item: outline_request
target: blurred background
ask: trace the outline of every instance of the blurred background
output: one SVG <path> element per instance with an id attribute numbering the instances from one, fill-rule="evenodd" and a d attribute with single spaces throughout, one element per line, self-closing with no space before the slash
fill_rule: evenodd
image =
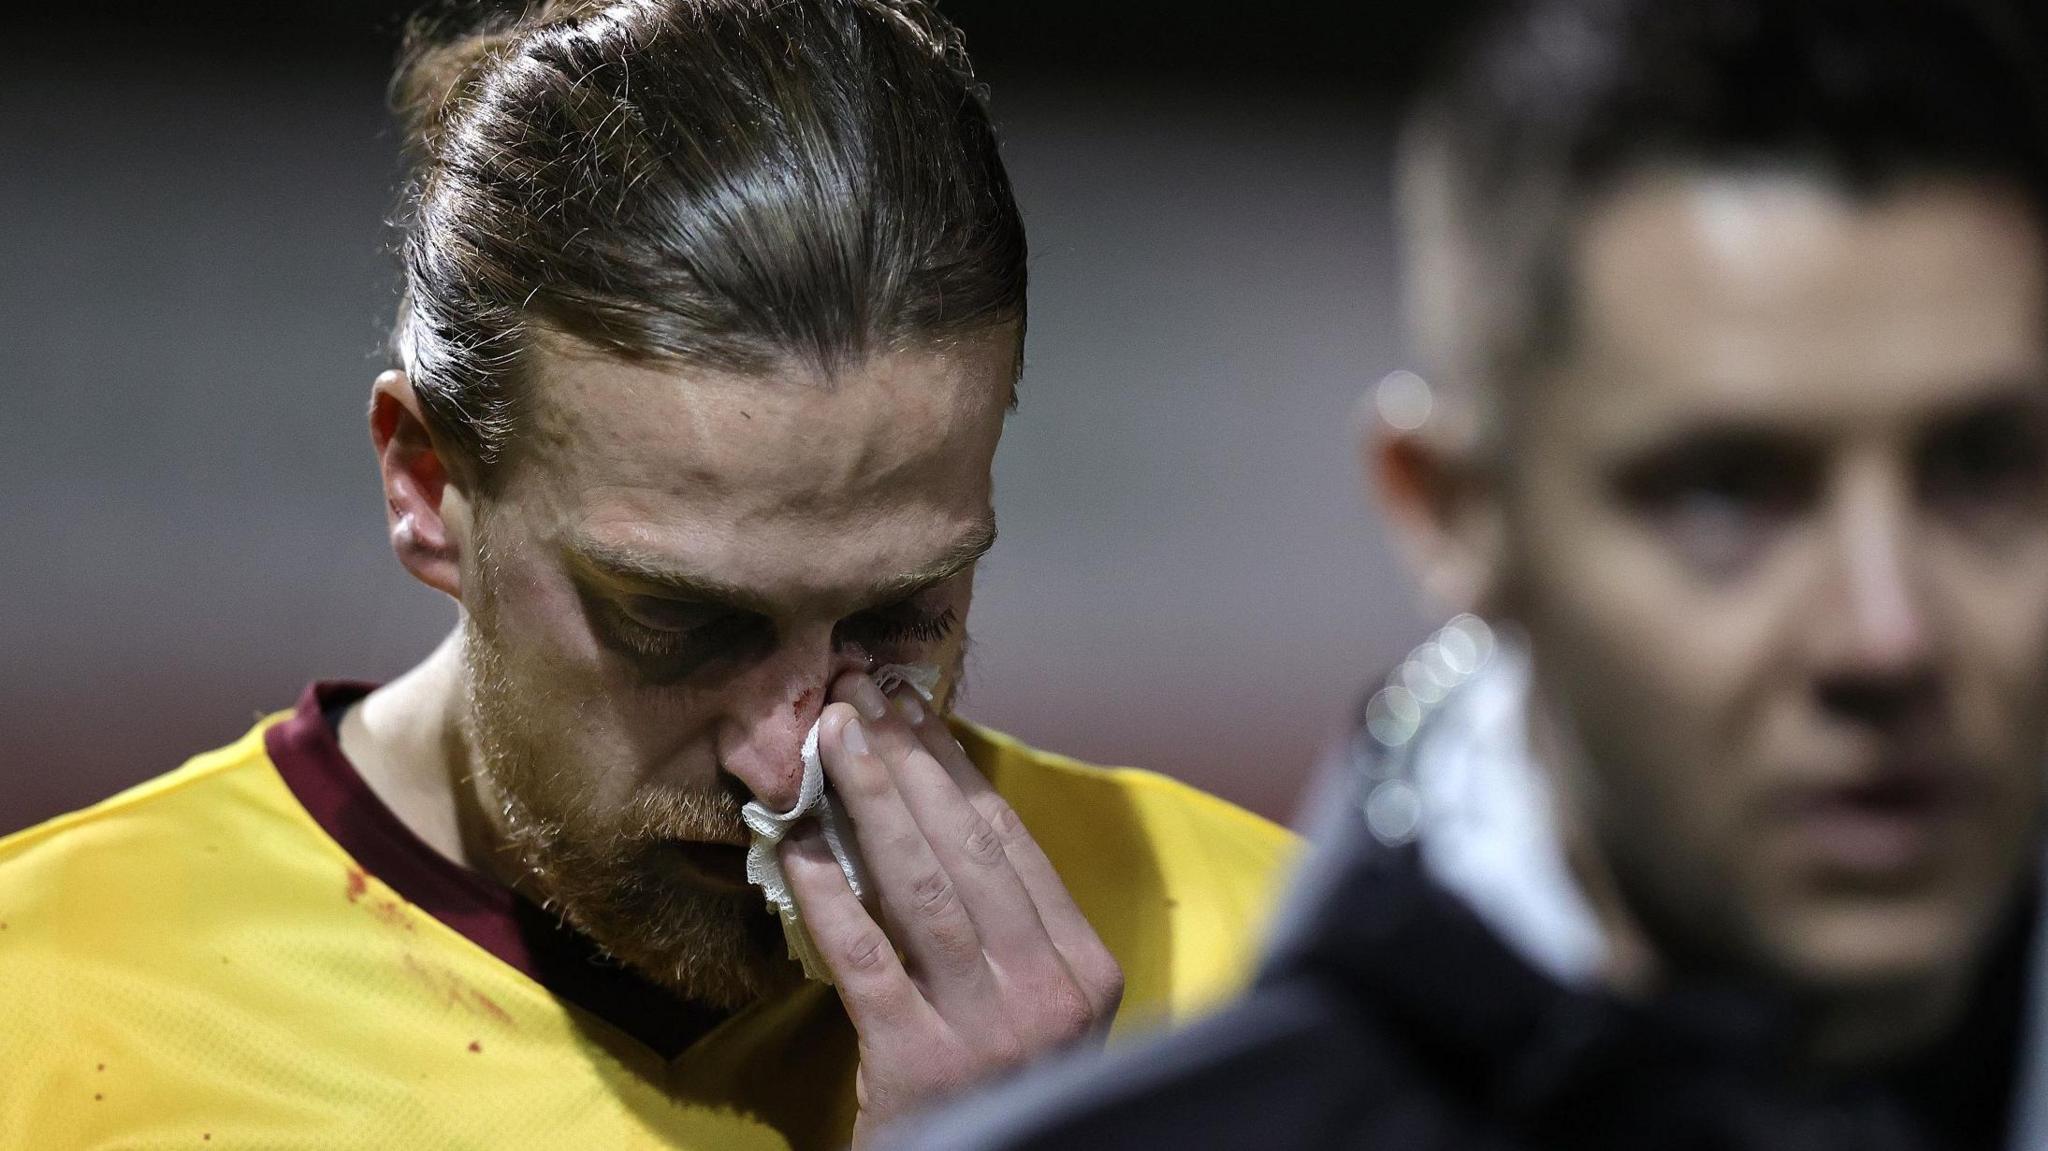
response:
<path id="1" fill-rule="evenodd" d="M 1401 365 L 1386 184 L 1389 99 L 1446 22 L 1451 6 L 1314 0 L 1278 8 L 1162 0 L 951 0 L 989 82 L 1034 249 L 1031 335 L 1022 398 L 998 460 L 1000 544 L 982 570 L 966 713 L 1049 749 L 1172 773 L 1272 816 L 1287 817 L 1310 767 L 1361 691 L 1430 623 L 1364 500 L 1348 418 L 1360 389 Z M 10 22 L 17 48 L 0 84 L 0 565 L 0 834 L 92 801 L 238 736 L 258 714 L 288 706 L 311 678 L 390 678 L 429 650 L 455 619 L 451 606 L 409 579 L 390 556 L 363 415 L 397 281 L 389 227 L 400 167 L 383 91 L 406 4 L 342 0 L 300 8 L 255 0 L 194 0 L 176 5 L 52 5 Z"/>

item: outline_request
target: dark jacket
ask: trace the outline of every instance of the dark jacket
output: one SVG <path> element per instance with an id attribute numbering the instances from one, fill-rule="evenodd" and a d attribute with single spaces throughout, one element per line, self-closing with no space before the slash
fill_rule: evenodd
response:
<path id="1" fill-rule="evenodd" d="M 1464 903 L 1428 878 L 1413 847 L 1381 844 L 1352 813 L 1319 846 L 1261 977 L 1243 1001 L 1189 1030 L 1112 1056 L 1061 1063 L 934 1116 L 902 1134 L 900 1146 L 931 1151 L 1127 1148 L 1573 1149 L 1643 1148 L 1789 1151 L 1999 1148 L 2020 1030 L 2021 949 L 2006 948 L 1986 980 L 1970 1023 L 1940 1050 L 1861 1083 L 1802 1084 L 1788 1066 L 1773 1005 L 1735 988 L 1689 987 L 1647 1006 L 1559 986 L 1511 952 Z"/>

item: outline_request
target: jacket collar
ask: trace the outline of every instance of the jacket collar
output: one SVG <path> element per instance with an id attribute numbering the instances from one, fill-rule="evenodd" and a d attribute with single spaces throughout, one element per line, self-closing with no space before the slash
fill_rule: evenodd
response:
<path id="1" fill-rule="evenodd" d="M 1718 1131 L 1723 1140 L 1700 1145 L 1777 1147 L 1818 1108 L 1858 1132 L 1845 1146 L 1885 1147 L 1906 1129 L 1894 1091 L 1789 1089 L 1788 1005 L 1756 987 L 1701 984 L 1674 989 L 1649 1005 L 1620 1000 L 1599 988 L 1595 975 L 1604 943 L 1586 901 L 1565 867 L 1546 791 L 1519 738 L 1527 665 L 1467 616 L 1432 636 L 1367 703 L 1340 770 L 1325 779 L 1317 805 L 1317 844 L 1274 936 L 1262 982 L 1313 978 L 1431 1062 L 1433 1075 L 1490 1112 L 1540 1127 L 1564 1123 L 1588 1101 L 1618 1124 L 1617 1099 L 1660 1109 L 1659 1123 L 1694 1109 L 1701 1132 Z M 2048 957 L 2030 943 L 2032 914 L 2009 948 L 2032 967 L 2014 979 L 2030 1010 L 2012 1102 L 2012 1149 L 2048 1147 L 2048 1066 L 2033 1056 L 2048 1044 L 2048 1007 L 2034 990 L 2048 984 Z"/>

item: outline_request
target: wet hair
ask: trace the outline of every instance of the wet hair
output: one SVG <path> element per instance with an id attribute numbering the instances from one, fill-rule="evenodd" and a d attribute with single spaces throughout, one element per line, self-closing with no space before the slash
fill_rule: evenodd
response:
<path id="1" fill-rule="evenodd" d="M 1402 148 L 1401 191 L 1410 258 L 1409 302 L 1418 352 L 1428 370 L 1465 384 L 1510 381 L 1553 362 L 1570 337 L 1570 246 L 1575 223 L 1590 205 L 1628 179 L 1656 169 L 1787 170 L 1815 175 L 1860 196 L 1873 197 L 1917 176 L 1981 178 L 2016 188 L 2048 219 L 2048 101 L 2035 29 L 2000 0 L 1514 0 L 1489 10 L 1447 56 L 1409 109 Z"/>
<path id="2" fill-rule="evenodd" d="M 436 432 L 485 469 L 503 457 L 519 423 L 534 347 L 542 338 L 565 338 L 607 355 L 761 375 L 795 365 L 829 375 L 870 355 L 1014 324 L 1021 339 L 1026 290 L 1026 237 L 979 85 L 957 30 L 919 0 L 553 0 L 513 12 L 447 11 L 414 19 L 392 93 L 407 130 L 412 169 L 400 214 L 404 289 L 392 346 Z"/>

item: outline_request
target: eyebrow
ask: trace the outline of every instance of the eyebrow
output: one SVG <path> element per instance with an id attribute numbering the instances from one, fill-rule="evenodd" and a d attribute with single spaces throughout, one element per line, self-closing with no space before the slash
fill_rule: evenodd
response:
<path id="1" fill-rule="evenodd" d="M 1685 412 L 1665 426 L 1646 433 L 1631 428 L 1632 437 L 1608 453 L 1614 457 L 1644 457 L 1704 443 L 1716 446 L 1762 444 L 1780 447 L 1811 448 L 1825 446 L 1831 436 L 1807 426 L 1789 426 L 1773 421 L 1770 414 L 1708 412 L 1700 414 Z M 2022 377 L 1987 376 L 1971 392 L 1915 408 L 1905 414 L 1904 422 L 1920 430 L 1937 429 L 1961 420 L 1993 415 L 2023 419 L 2048 417 L 2048 391 L 2040 382 Z"/>
<path id="2" fill-rule="evenodd" d="M 642 585 L 669 597 L 770 615 L 778 609 L 749 587 L 681 569 L 661 556 L 577 534 L 567 546 L 572 558 L 583 566 L 616 581 Z M 868 588 L 862 602 L 867 607 L 903 600 L 961 573 L 985 555 L 995 544 L 997 535 L 993 518 L 981 520 L 932 561 L 915 570 L 886 577 Z"/>

